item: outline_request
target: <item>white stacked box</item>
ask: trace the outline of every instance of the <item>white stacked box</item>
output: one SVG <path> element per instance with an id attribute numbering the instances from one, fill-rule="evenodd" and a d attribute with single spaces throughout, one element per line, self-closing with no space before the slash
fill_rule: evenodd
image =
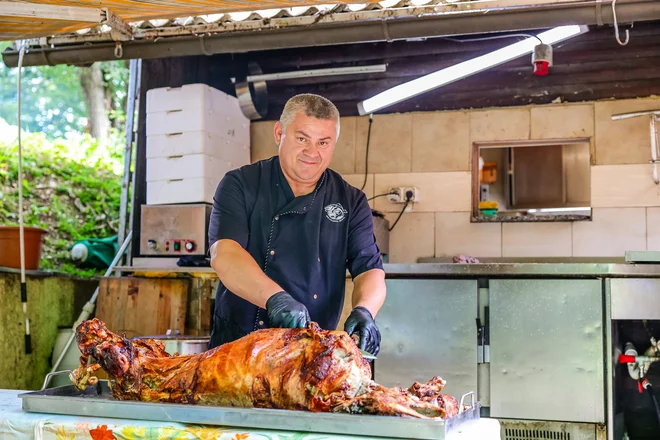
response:
<path id="1" fill-rule="evenodd" d="M 249 121 L 243 114 L 236 98 L 203 84 L 193 84 L 177 88 L 152 89 L 147 92 L 147 204 L 200 203 L 212 203 L 216 187 L 226 172 L 250 163 L 250 146 Z"/>

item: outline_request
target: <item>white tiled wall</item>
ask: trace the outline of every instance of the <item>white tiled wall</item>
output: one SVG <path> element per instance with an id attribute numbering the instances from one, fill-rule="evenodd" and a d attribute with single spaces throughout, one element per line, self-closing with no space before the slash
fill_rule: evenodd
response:
<path id="1" fill-rule="evenodd" d="M 573 227 L 573 255 L 579 257 L 602 256 L 623 256 L 626 250 L 637 251 L 647 249 L 646 223 L 646 208 L 594 208 L 593 213 L 593 222 L 574 222 Z"/>
<path id="2" fill-rule="evenodd" d="M 471 174 L 467 171 L 460 172 L 418 173 L 408 173 L 376 174 L 375 181 L 375 194 L 386 194 L 391 187 L 406 187 L 413 186 L 418 188 L 420 193 L 420 201 L 414 204 L 413 212 L 452 212 L 469 211 L 471 207 Z M 390 203 L 386 198 L 378 198 L 376 202 L 376 209 L 383 212 L 400 212 L 402 205 Z"/>
<path id="3" fill-rule="evenodd" d="M 450 257 L 461 254 L 484 257 L 500 257 L 502 253 L 502 223 L 470 223 L 470 212 L 454 212 L 450 213 L 440 212 L 435 214 L 436 235 L 435 240 L 435 252 L 437 257 Z"/>
<path id="4" fill-rule="evenodd" d="M 571 255 L 573 238 L 572 235 L 572 227 L 571 223 L 504 223 L 502 226 L 502 257 L 557 257 Z"/>
<path id="5" fill-rule="evenodd" d="M 569 256 L 592 257 L 622 257 L 626 250 L 660 249 L 660 186 L 653 183 L 650 156 L 649 120 L 646 116 L 620 121 L 612 121 L 613 114 L 639 110 L 660 109 L 660 98 L 649 98 L 589 103 L 548 105 L 466 111 L 378 115 L 374 117 L 369 153 L 368 181 L 365 190 L 368 197 L 383 193 L 394 186 L 417 186 L 422 199 L 412 207 L 412 212 L 405 213 L 391 235 L 390 262 L 411 263 L 422 257 L 442 257 L 463 254 L 479 257 L 553 257 Z M 589 138 L 591 142 L 591 204 L 594 208 L 592 221 L 569 223 L 470 223 L 472 142 L 485 141 L 548 139 L 553 138 Z M 342 117 L 342 129 L 331 167 L 342 174 L 348 182 L 359 188 L 364 180 L 366 139 L 369 117 Z M 252 123 L 252 159 L 257 160 L 277 154 L 272 122 Z M 393 223 L 402 206 L 389 203 L 384 197 L 371 202 L 374 208 L 385 213 L 388 220 Z"/>

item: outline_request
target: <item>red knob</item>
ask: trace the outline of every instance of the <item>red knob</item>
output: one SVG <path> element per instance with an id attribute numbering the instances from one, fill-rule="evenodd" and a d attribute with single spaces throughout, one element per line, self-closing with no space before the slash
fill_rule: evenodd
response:
<path id="1" fill-rule="evenodd" d="M 621 354 L 619 357 L 619 363 L 623 364 L 626 363 L 634 363 L 636 360 L 635 356 Z"/>

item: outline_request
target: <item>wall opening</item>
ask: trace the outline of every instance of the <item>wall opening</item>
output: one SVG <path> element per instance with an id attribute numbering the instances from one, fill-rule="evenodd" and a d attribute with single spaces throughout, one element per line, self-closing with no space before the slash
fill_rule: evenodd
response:
<path id="1" fill-rule="evenodd" d="M 557 140 L 480 143 L 473 144 L 472 169 L 472 216 L 474 222 L 513 221 L 568 221 L 591 220 L 591 168 L 590 143 L 588 139 Z"/>

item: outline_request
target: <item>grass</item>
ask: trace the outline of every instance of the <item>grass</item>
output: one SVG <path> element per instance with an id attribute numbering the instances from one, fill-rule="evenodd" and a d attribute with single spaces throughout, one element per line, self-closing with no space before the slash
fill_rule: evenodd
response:
<path id="1" fill-rule="evenodd" d="M 108 237 L 117 234 L 121 188 L 121 175 L 123 168 L 123 147 L 121 139 L 117 138 L 104 146 L 85 134 L 65 139 L 49 140 L 39 133 L 23 133 L 22 137 L 23 153 L 23 186 L 25 225 L 43 228 L 48 231 L 42 249 L 41 269 L 57 271 L 83 276 L 97 275 L 99 271 L 79 269 L 71 262 L 69 248 L 76 240 Z M 9 126 L 0 118 L 0 225 L 18 225 L 18 146 L 16 140 L 16 127 Z"/>

